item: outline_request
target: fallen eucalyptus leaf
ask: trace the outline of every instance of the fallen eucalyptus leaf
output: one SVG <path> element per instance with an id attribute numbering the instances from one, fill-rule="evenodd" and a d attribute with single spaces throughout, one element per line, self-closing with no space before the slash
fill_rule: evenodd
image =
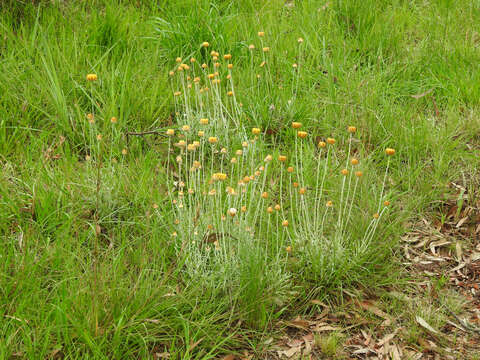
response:
<path id="1" fill-rule="evenodd" d="M 439 332 L 429 325 L 424 319 L 419 316 L 416 316 L 416 321 L 423 327 L 429 331 L 435 334 L 439 334 Z"/>

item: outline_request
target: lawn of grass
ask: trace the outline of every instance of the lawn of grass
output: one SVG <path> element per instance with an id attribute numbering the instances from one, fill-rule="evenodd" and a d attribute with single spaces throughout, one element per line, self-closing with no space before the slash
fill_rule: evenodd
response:
<path id="1" fill-rule="evenodd" d="M 311 300 L 340 304 L 344 294 L 366 288 L 369 292 L 404 281 L 401 266 L 396 259 L 398 241 L 416 219 L 425 215 L 434 217 L 451 190 L 447 186 L 452 180 L 467 183 L 479 175 L 480 35 L 480 3 L 476 1 L 290 1 L 99 1 L 9 1 L 0 3 L 0 358 L 44 359 L 60 352 L 66 359 L 151 358 L 156 353 L 169 353 L 170 359 L 209 359 L 245 349 L 262 359 L 265 340 L 276 333 L 278 320 L 319 310 Z M 233 188 L 242 180 L 237 197 L 225 195 L 226 182 L 209 183 L 212 173 L 226 173 Z M 181 140 L 202 142 L 191 154 L 177 143 Z M 209 118 L 204 137 L 197 137 L 199 118 Z M 198 178 L 189 174 L 194 159 L 202 160 Z M 221 84 L 212 84 L 206 75 L 218 70 Z M 299 123 L 308 136 L 300 139 L 291 122 Z M 335 145 L 317 146 L 328 138 L 335 138 Z M 293 182 L 306 189 L 306 197 L 301 197 Z M 266 211 L 278 203 L 282 207 L 271 215 Z M 86 74 L 97 74 L 98 81 L 86 81 Z M 354 190 L 357 169 L 364 173 Z M 201 76 L 198 90 L 193 82 L 194 74 Z M 361 160 L 358 168 L 350 164 L 352 157 Z M 385 148 L 395 148 L 394 156 L 385 155 Z M 333 210 L 325 206 L 325 200 L 333 200 Z M 175 131 L 175 137 L 166 136 L 167 128 Z M 183 71 L 177 71 L 180 63 L 189 64 Z M 286 170 L 288 165 L 294 167 L 293 176 Z M 278 159 L 279 154 L 287 157 L 285 164 Z M 212 185 L 218 194 L 209 197 Z M 216 136 L 215 146 L 206 140 Z M 339 173 L 346 165 L 348 176 Z"/>

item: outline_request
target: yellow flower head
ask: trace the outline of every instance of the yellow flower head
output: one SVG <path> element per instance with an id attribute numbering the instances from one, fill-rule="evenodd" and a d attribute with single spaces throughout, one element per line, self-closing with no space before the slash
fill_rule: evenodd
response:
<path id="1" fill-rule="evenodd" d="M 177 144 L 178 147 L 184 147 L 186 146 L 186 142 L 183 140 L 179 140 Z M 181 160 L 181 157 L 180 158 Z"/>
<path id="2" fill-rule="evenodd" d="M 228 96 L 230 97 L 234 95 L 233 91 L 228 91 L 227 93 L 227 97 Z"/>
<path id="3" fill-rule="evenodd" d="M 209 120 L 206 118 L 201 118 L 199 122 L 201 123 L 199 124 L 206 125 L 209 123 Z"/>
<path id="4" fill-rule="evenodd" d="M 206 42 L 204 42 L 200 45 L 203 47 L 209 47 L 209 43 L 205 41 Z"/>
<path id="5" fill-rule="evenodd" d="M 200 169 L 201 167 L 201 163 L 199 161 L 195 160 L 193 163 L 193 168 L 196 169 Z"/>
<path id="6" fill-rule="evenodd" d="M 336 142 L 337 141 L 333 138 L 327 138 L 327 143 L 331 145 L 335 144 Z"/>
<path id="7" fill-rule="evenodd" d="M 183 131 L 190 131 L 190 126 L 188 125 L 183 125 L 182 128 Z"/>
<path id="8" fill-rule="evenodd" d="M 235 208 L 229 208 L 231 209 L 227 209 L 229 210 L 227 211 L 230 216 L 233 217 L 237 214 L 237 209 Z"/>
<path id="9" fill-rule="evenodd" d="M 110 122 L 111 120 L 112 125 L 113 124 L 117 123 L 117 118 L 115 117 L 111 117 Z"/>
<path id="10" fill-rule="evenodd" d="M 274 210 L 270 205 L 268 208 L 267 206 L 267 213 L 271 214 L 272 212 L 273 214 Z"/>
<path id="11" fill-rule="evenodd" d="M 233 69 L 233 64 L 229 63 L 227 66 L 228 69 Z"/>
<path id="12" fill-rule="evenodd" d="M 181 57 L 177 57 L 175 61 L 178 63 L 181 63 L 182 62 L 182 58 Z"/>
<path id="13" fill-rule="evenodd" d="M 209 66 L 205 63 L 204 63 L 200 66 L 204 69 L 205 69 Z"/>
<path id="14" fill-rule="evenodd" d="M 390 202 L 388 201 L 384 201 L 384 206 L 389 206 L 390 204 Z"/>
<path id="15" fill-rule="evenodd" d="M 97 81 L 98 79 L 98 78 L 97 74 L 87 74 L 86 76 L 86 80 L 89 81 Z"/>
<path id="16" fill-rule="evenodd" d="M 297 122 L 292 122 L 292 128 L 297 129 L 301 128 L 302 124 L 303 123 Z"/>
<path id="17" fill-rule="evenodd" d="M 342 175 L 346 176 L 348 174 L 348 170 L 346 169 L 342 169 L 341 172 Z"/>
<path id="18" fill-rule="evenodd" d="M 252 50 L 256 48 L 255 47 L 253 44 L 250 44 L 248 48 L 250 49 L 248 50 Z"/>
<path id="19" fill-rule="evenodd" d="M 267 199 L 268 197 L 268 193 L 267 192 L 263 192 L 261 195 L 261 196 L 263 199 Z"/>
<path id="20" fill-rule="evenodd" d="M 266 34 L 262 31 L 259 31 L 258 34 L 259 37 L 264 37 L 265 35 Z"/>
<path id="21" fill-rule="evenodd" d="M 206 133 L 202 130 L 200 130 L 199 132 L 198 130 L 198 135 L 199 137 L 203 137 L 205 134 Z"/>
<path id="22" fill-rule="evenodd" d="M 322 141 L 321 140 L 318 144 L 318 147 L 323 148 L 327 147 L 326 146 L 326 143 Z"/>
<path id="23" fill-rule="evenodd" d="M 299 194 L 302 195 L 304 195 L 306 192 L 306 188 L 300 188 L 299 190 Z"/>
<path id="24" fill-rule="evenodd" d="M 297 41 L 299 43 L 303 43 L 304 39 L 300 37 L 299 37 Z"/>
<path id="25" fill-rule="evenodd" d="M 217 137 L 209 137 L 208 139 L 209 143 L 214 144 L 218 142 L 218 141 Z"/>
<path id="26" fill-rule="evenodd" d="M 267 155 L 264 160 L 265 162 L 269 162 L 273 160 L 271 159 L 273 159 L 271 155 Z"/>
<path id="27" fill-rule="evenodd" d="M 376 219 L 380 218 L 379 217 L 379 215 L 380 214 L 377 213 L 373 214 L 373 218 Z"/>
<path id="28" fill-rule="evenodd" d="M 222 181 L 226 180 L 227 176 L 227 174 L 223 173 L 214 173 L 212 177 L 212 179 L 218 181 Z"/>
<path id="29" fill-rule="evenodd" d="M 126 155 L 128 151 L 127 150 L 125 147 L 124 149 L 122 149 L 121 153 L 123 154 L 121 155 Z"/>
<path id="30" fill-rule="evenodd" d="M 351 160 L 351 164 L 353 165 L 357 165 L 359 164 L 359 160 L 355 158 L 352 158 Z"/>
<path id="31" fill-rule="evenodd" d="M 287 158 L 287 156 L 283 155 L 279 155 L 278 160 L 281 162 L 286 162 Z"/>
<path id="32" fill-rule="evenodd" d="M 282 207 L 278 204 L 277 203 L 274 207 L 275 210 L 279 211 L 281 208 Z"/>
<path id="33" fill-rule="evenodd" d="M 242 212 L 246 212 L 247 211 L 247 207 L 246 206 L 242 206 L 241 209 Z"/>
<path id="34" fill-rule="evenodd" d="M 292 173 L 294 170 L 295 169 L 291 166 L 287 168 L 287 172 Z"/>
<path id="35" fill-rule="evenodd" d="M 252 134 L 257 135 L 261 133 L 261 132 L 260 128 L 252 128 Z"/>
<path id="36" fill-rule="evenodd" d="M 180 91 L 176 91 L 175 93 L 174 91 L 174 96 L 180 96 L 182 93 Z"/>
<path id="37" fill-rule="evenodd" d="M 268 47 L 263 47 L 262 51 L 263 49 L 263 52 L 269 52 L 270 50 L 270 48 Z"/>
<path id="38" fill-rule="evenodd" d="M 175 134 L 175 130 L 173 129 L 167 129 L 166 131 L 166 135 L 171 136 L 173 136 Z"/>
<path id="39" fill-rule="evenodd" d="M 230 54 L 225 54 L 224 57 L 225 60 L 230 60 L 232 57 L 232 55 Z"/>
<path id="40" fill-rule="evenodd" d="M 308 133 L 304 131 L 298 131 L 297 133 L 298 137 L 302 138 L 302 139 L 307 137 Z"/>
<path id="41" fill-rule="evenodd" d="M 385 153 L 389 156 L 393 156 L 395 153 L 395 149 L 391 148 L 386 148 Z"/>
<path id="42" fill-rule="evenodd" d="M 241 149 L 237 149 L 239 150 L 236 150 L 235 154 L 238 156 L 240 156 L 244 153 L 243 152 Z"/>
<path id="43" fill-rule="evenodd" d="M 363 176 L 363 172 L 361 171 L 356 171 L 355 174 L 355 176 L 359 178 Z"/>
<path id="44" fill-rule="evenodd" d="M 347 129 L 349 133 L 355 133 L 357 129 L 356 128 L 355 126 L 348 126 L 348 129 Z"/>
<path id="45" fill-rule="evenodd" d="M 287 227 L 289 224 L 288 220 L 283 220 L 282 222 L 282 226 L 285 227 Z"/>
<path id="46" fill-rule="evenodd" d="M 332 207 L 333 206 L 333 202 L 330 200 L 326 202 L 326 207 Z"/>

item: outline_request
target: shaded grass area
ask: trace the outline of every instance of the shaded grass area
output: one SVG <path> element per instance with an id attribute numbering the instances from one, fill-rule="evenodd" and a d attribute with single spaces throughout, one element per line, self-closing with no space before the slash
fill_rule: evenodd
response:
<path id="1" fill-rule="evenodd" d="M 307 304 L 311 297 L 339 301 L 343 289 L 381 286 L 397 281 L 390 259 L 396 241 L 403 231 L 402 222 L 434 208 L 447 190 L 445 184 L 466 174 L 478 174 L 480 121 L 478 117 L 480 38 L 474 27 L 480 20 L 479 4 L 448 1 L 369 1 L 316 2 L 242 1 L 117 2 L 113 1 L 2 3 L 0 23 L 0 158 L 0 209 L 2 241 L 0 283 L 1 357 L 45 358 L 58 348 L 68 358 L 147 358 L 154 353 L 170 352 L 172 358 L 209 358 L 245 347 L 261 356 L 263 339 L 278 318 L 316 310 Z M 123 133 L 176 126 L 177 121 L 168 74 L 177 56 L 195 56 L 199 62 L 210 62 L 210 55 L 198 45 L 208 40 L 212 49 L 233 55 L 238 80 L 237 97 L 245 106 L 244 126 L 266 129 L 266 148 L 291 154 L 295 135 L 286 130 L 292 121 L 300 121 L 313 136 L 339 136 L 350 123 L 358 127 L 362 153 L 370 159 L 371 182 L 377 187 L 384 173 L 383 147 L 390 146 L 398 151 L 390 166 L 389 186 L 395 190 L 395 215 L 383 232 L 384 241 L 363 271 L 342 274 L 336 282 L 317 284 L 301 274 L 286 284 L 273 284 L 267 271 L 259 272 L 253 256 L 244 262 L 243 283 L 228 294 L 219 285 L 183 280 L 182 265 L 167 230 L 172 218 L 164 196 L 166 144 L 162 137 L 126 138 Z M 119 161 L 104 167 L 98 208 L 95 171 L 84 159 L 93 149 L 86 112 L 97 113 L 96 129 L 104 135 L 105 154 Z M 260 53 L 251 64 L 247 46 L 253 42 L 257 49 L 268 45 L 273 51 L 267 55 L 268 73 L 260 65 Z M 101 81 L 93 90 L 84 82 L 85 73 L 98 73 Z M 98 252 L 92 247 L 97 217 L 101 223 Z M 301 65 L 302 73 L 298 86 L 293 80 L 292 63 Z M 248 81 L 257 74 L 263 77 L 253 89 Z M 304 49 L 299 53 L 297 38 L 304 38 Z M 113 128 L 108 119 L 114 115 L 120 120 Z M 293 93 L 297 105 L 287 106 Z M 266 36 L 260 40 L 255 34 L 265 30 Z"/>

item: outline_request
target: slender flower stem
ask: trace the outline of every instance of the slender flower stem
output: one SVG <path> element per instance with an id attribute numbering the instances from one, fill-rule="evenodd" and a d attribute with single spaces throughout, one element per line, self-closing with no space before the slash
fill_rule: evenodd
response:
<path id="1" fill-rule="evenodd" d="M 388 171 L 389 170 L 390 158 L 388 158 L 387 162 L 387 166 L 385 172 L 383 181 L 382 185 L 382 189 L 380 194 L 379 203 L 377 211 L 377 213 L 379 212 L 381 207 L 383 196 L 383 194 L 385 187 Z"/>

